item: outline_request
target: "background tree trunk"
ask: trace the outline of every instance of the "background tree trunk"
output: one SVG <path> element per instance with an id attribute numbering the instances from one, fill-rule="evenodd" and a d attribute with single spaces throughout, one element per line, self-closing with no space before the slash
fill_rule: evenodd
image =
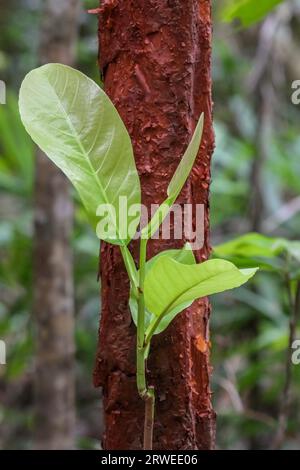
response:
<path id="1" fill-rule="evenodd" d="M 104 76 L 106 90 L 118 109 L 133 140 L 136 160 L 142 184 L 143 204 L 160 203 L 165 199 L 167 185 L 184 152 L 201 112 L 205 111 L 205 131 L 200 153 L 190 178 L 180 198 L 180 202 L 205 204 L 205 239 L 203 249 L 195 253 L 199 262 L 209 255 L 208 199 L 210 178 L 210 159 L 213 151 L 214 141 L 212 126 L 211 75 L 211 0 L 102 0 L 99 17 L 100 68 Z M 165 332 L 154 340 L 149 362 L 150 382 L 155 385 L 157 398 L 154 435 L 154 449 L 210 449 L 214 447 L 215 435 L 215 414 L 211 407 L 208 322 L 210 307 L 206 299 L 194 303 Z M 104 449 L 141 449 L 142 435 L 144 404 L 137 394 L 135 380 L 135 352 L 136 330 L 131 320 L 128 308 L 128 282 L 118 248 L 103 244 L 101 252 L 102 312 L 98 354 L 95 370 L 95 385 L 103 387 L 106 430 L 102 440 Z M 153 240 L 150 244 L 148 256 L 175 246 L 182 246 L 185 240 L 160 242 Z"/>
<path id="2" fill-rule="evenodd" d="M 36 398 L 36 447 L 40 449 L 69 449 L 74 447 L 75 415 L 74 340 L 73 270 L 71 247 L 71 238 L 73 218 L 73 209 L 69 184 L 61 171 L 46 158 L 41 151 L 38 151 L 36 173 L 35 209 L 34 258 L 34 313 L 37 327 L 36 338 L 37 343 L 35 388 Z M 71 65 L 74 61 L 74 54 L 79 12 L 79 0 L 45 0 L 45 4 L 42 24 L 40 58 L 40 63 L 57 62 Z"/>

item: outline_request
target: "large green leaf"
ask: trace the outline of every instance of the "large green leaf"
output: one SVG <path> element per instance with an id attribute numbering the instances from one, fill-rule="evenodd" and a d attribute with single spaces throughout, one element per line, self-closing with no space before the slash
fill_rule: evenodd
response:
<path id="1" fill-rule="evenodd" d="M 145 281 L 145 300 L 146 308 L 154 314 L 160 322 L 168 315 L 171 318 L 185 308 L 187 303 L 202 297 L 238 287 L 245 283 L 254 275 L 258 268 L 240 270 L 233 264 L 228 261 L 222 260 L 210 260 L 200 264 L 190 265 L 183 264 L 167 257 L 160 257 L 146 276 Z"/>
<path id="2" fill-rule="evenodd" d="M 188 243 L 181 249 L 172 249 L 163 251 L 158 254 L 149 260 L 146 264 L 145 270 L 147 275 L 158 259 L 162 257 L 167 257 L 175 260 L 181 263 L 188 264 L 195 264 L 196 262 L 193 252 L 190 248 Z M 132 317 L 135 324 L 137 325 L 138 309 L 137 297 L 133 286 L 131 286 L 130 297 L 129 303 Z M 145 315 L 145 328 L 147 328 L 155 318 L 147 309 Z M 160 333 L 163 330 L 159 328 L 156 332 L 156 334 Z M 189 306 L 192 302 L 187 302 L 185 308 Z M 160 327 L 164 327 L 161 324 Z"/>
<path id="3" fill-rule="evenodd" d="M 272 9 L 284 0 L 230 0 L 224 8 L 222 13 L 222 17 L 225 22 L 230 22 L 236 19 L 239 19 L 243 26 L 248 27 L 257 22 L 263 19 Z"/>
<path id="4" fill-rule="evenodd" d="M 25 78 L 21 86 L 19 102 L 21 117 L 26 129 L 33 139 L 48 156 L 69 178 L 77 190 L 95 226 L 98 220 L 97 233 L 100 238 L 115 244 L 126 245 L 134 235 L 139 221 L 138 217 L 129 217 L 126 208 L 119 206 L 120 199 L 130 207 L 134 204 L 140 205 L 140 185 L 129 135 L 117 111 L 104 91 L 93 81 L 78 71 L 60 64 L 48 64 L 32 71 Z M 96 215 L 100 204 L 112 209 L 106 213 Z M 127 230 L 131 227 L 131 233 Z"/>
<path id="5" fill-rule="evenodd" d="M 142 238 L 151 238 L 155 233 L 166 217 L 181 191 L 192 169 L 199 150 L 200 145 L 203 132 L 204 120 L 204 114 L 202 113 L 200 117 L 191 140 L 169 184 L 167 191 L 167 198 L 160 206 L 155 213 L 152 219 L 146 227 L 142 231 Z"/>

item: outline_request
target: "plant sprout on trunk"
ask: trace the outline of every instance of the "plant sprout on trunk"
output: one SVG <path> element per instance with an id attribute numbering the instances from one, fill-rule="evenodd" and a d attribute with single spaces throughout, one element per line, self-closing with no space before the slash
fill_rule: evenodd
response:
<path id="1" fill-rule="evenodd" d="M 25 77 L 20 90 L 19 108 L 23 123 L 27 131 L 43 151 L 68 177 L 78 192 L 99 238 L 120 248 L 131 284 L 130 307 L 133 320 L 137 326 L 136 367 L 137 388 L 140 396 L 145 402 L 144 449 L 152 449 L 155 395 L 153 386 L 147 383 L 146 364 L 153 336 L 164 331 L 175 317 L 197 299 L 240 286 L 254 275 L 257 268 L 239 269 L 231 262 L 219 258 L 197 264 L 190 245 L 178 250 L 163 251 L 150 260 L 147 260 L 147 242 L 157 231 L 165 219 L 180 193 L 193 167 L 199 148 L 202 136 L 204 115 L 201 115 L 192 138 L 169 184 L 165 201 L 160 205 L 150 221 L 139 229 L 140 249 L 140 259 L 138 270 L 127 244 L 135 237 L 140 224 L 141 212 L 141 194 L 139 177 L 136 168 L 130 137 L 117 111 L 106 94 L 97 84 L 80 72 L 61 64 L 48 64 L 32 71 Z M 124 218 L 122 202 L 125 197 L 128 209 Z"/>

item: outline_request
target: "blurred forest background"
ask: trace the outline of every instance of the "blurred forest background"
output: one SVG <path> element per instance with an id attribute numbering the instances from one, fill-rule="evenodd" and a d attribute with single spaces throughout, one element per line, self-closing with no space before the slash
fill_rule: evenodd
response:
<path id="1" fill-rule="evenodd" d="M 300 1 L 286 0 L 260 22 L 249 28 L 243 28 L 220 20 L 221 1 L 214 2 L 214 32 L 213 67 L 216 144 L 212 170 L 211 203 L 212 245 L 218 244 L 250 231 L 297 240 L 300 232 L 300 106 L 291 104 L 292 82 L 300 78 Z M 33 315 L 33 241 L 35 148 L 20 122 L 17 105 L 17 92 L 25 74 L 39 64 L 39 46 L 44 2 L 40 0 L 0 0 L 0 78 L 7 83 L 7 104 L 0 107 L 0 338 L 7 342 L 7 366 L 0 366 L 0 449 L 34 449 L 35 406 L 34 383 L 39 379 L 36 365 L 35 322 Z M 217 447 L 221 449 L 253 449 L 270 447 L 278 426 L 278 415 L 285 378 L 285 360 L 288 337 L 289 310 L 288 297 L 277 274 L 273 272 L 260 272 L 248 286 L 214 297 L 211 324 L 212 362 L 214 369 L 212 383 L 214 407 L 218 415 Z M 92 387 L 92 372 L 96 348 L 99 311 L 99 285 L 97 281 L 99 243 L 88 225 L 82 208 L 75 199 L 75 218 L 72 239 L 74 265 L 75 333 L 76 420 L 74 424 L 75 449 L 99 449 L 99 438 L 102 433 L 100 392 Z M 75 66 L 99 82 L 97 63 L 97 17 L 87 13 L 87 9 L 97 7 L 97 0 L 81 1 L 78 15 L 79 37 L 76 43 Z M 283 448 L 300 449 L 300 366 L 293 366 L 291 411 Z"/>

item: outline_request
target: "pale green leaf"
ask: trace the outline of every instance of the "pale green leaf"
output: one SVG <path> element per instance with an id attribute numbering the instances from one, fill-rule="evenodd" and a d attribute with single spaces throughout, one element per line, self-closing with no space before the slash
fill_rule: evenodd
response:
<path id="1" fill-rule="evenodd" d="M 136 169 L 130 137 L 117 111 L 104 91 L 93 81 L 75 69 L 59 64 L 48 64 L 32 71 L 25 78 L 21 86 L 19 104 L 21 117 L 26 129 L 33 139 L 54 163 L 66 174 L 77 190 L 94 225 L 101 219 L 96 217 L 99 206 L 107 205 L 112 209 L 107 214 L 102 213 L 103 221 L 107 221 L 107 226 L 97 224 L 98 236 L 113 244 L 126 245 L 133 236 L 139 222 L 138 218 L 133 222 L 124 209 L 119 207 L 120 197 L 129 207 L 135 204 L 139 207 L 140 201 L 140 184 Z"/>
<path id="2" fill-rule="evenodd" d="M 193 252 L 190 248 L 189 244 L 186 244 L 184 248 L 180 249 L 176 249 L 166 250 L 161 252 L 149 260 L 146 264 L 145 271 L 146 269 L 146 276 L 159 258 L 163 257 L 167 257 L 169 258 L 185 264 L 195 264 L 196 262 Z M 129 305 L 134 323 L 137 325 L 138 306 L 137 301 L 137 296 L 135 292 L 134 286 L 131 286 Z M 146 329 L 149 325 L 155 318 L 147 309 L 145 315 L 145 327 Z M 186 307 L 190 305 L 191 301 L 186 304 Z"/>
<path id="3" fill-rule="evenodd" d="M 138 283 L 138 272 L 136 268 L 135 262 L 132 255 L 127 246 L 125 247 L 122 246 L 120 247 L 124 263 L 132 285 L 134 289 L 135 294 L 137 293 Z"/>
<path id="4" fill-rule="evenodd" d="M 234 265 L 228 261 L 222 260 L 210 260 L 200 264 L 192 265 L 182 264 L 168 257 L 160 257 L 146 276 L 145 283 L 145 298 L 146 308 L 154 314 L 160 321 L 167 315 L 173 318 L 174 316 L 185 308 L 187 303 L 206 296 L 238 287 L 247 282 L 256 272 L 258 268 L 240 270 Z"/>
<path id="5" fill-rule="evenodd" d="M 202 113 L 200 117 L 192 138 L 190 143 L 179 164 L 169 184 L 167 191 L 167 195 L 175 201 L 176 200 L 184 185 L 193 167 L 194 163 L 199 151 L 202 136 L 203 132 L 204 120 L 204 113 Z"/>

